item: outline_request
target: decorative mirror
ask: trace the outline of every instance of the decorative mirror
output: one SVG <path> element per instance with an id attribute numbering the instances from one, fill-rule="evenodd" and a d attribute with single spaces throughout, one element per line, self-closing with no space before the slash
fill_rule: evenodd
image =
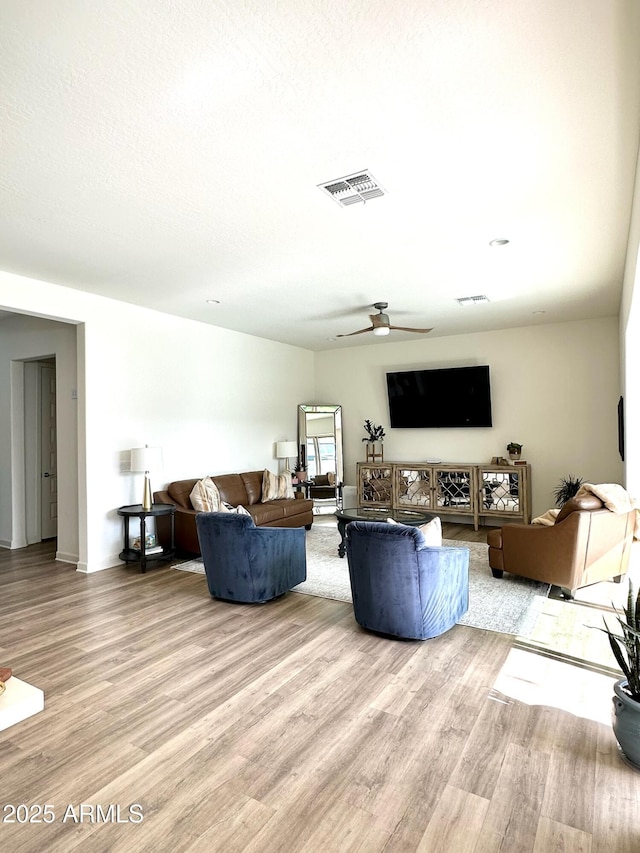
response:
<path id="1" fill-rule="evenodd" d="M 341 405 L 320 405 L 300 404 L 298 410 L 298 432 L 299 460 L 311 479 L 320 474 L 335 473 L 337 483 L 344 482 L 341 411 Z"/>

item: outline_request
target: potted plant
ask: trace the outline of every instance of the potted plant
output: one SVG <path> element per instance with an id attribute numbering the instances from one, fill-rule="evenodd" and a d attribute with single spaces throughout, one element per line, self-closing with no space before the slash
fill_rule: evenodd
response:
<path id="1" fill-rule="evenodd" d="M 606 618 L 604 631 L 608 636 L 612 651 L 625 677 L 614 684 L 612 723 L 614 734 L 625 759 L 636 768 L 640 770 L 640 593 L 636 594 L 636 590 L 630 580 L 626 607 L 620 612 L 616 607 L 616 618 L 622 633 L 616 633 L 607 625 Z"/>
<path id="2" fill-rule="evenodd" d="M 520 459 L 521 454 L 523 445 L 519 443 L 513 442 L 509 442 L 507 445 L 507 449 L 509 456 L 512 460 Z"/>
<path id="3" fill-rule="evenodd" d="M 304 482 L 307 478 L 307 472 L 301 462 L 297 461 L 294 467 L 294 476 L 297 482 Z"/>
<path id="4" fill-rule="evenodd" d="M 583 482 L 582 478 L 569 475 L 566 477 L 561 478 L 559 485 L 555 488 L 554 493 L 555 505 L 560 508 L 571 498 L 575 496 Z"/>
<path id="5" fill-rule="evenodd" d="M 385 436 L 384 428 L 380 425 L 374 425 L 368 418 L 364 423 L 364 428 L 367 434 L 361 441 L 367 442 L 366 461 L 369 462 L 383 461 L 383 448 L 382 443 Z M 375 449 L 379 443 L 379 452 Z"/>

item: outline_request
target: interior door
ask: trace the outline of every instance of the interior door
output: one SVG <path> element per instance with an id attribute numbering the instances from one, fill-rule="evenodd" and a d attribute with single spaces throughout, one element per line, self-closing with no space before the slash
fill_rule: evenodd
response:
<path id="1" fill-rule="evenodd" d="M 57 534 L 57 446 L 56 423 L 56 374 L 54 365 L 41 365 L 40 373 L 41 425 L 41 533 L 42 539 L 54 538 Z"/>

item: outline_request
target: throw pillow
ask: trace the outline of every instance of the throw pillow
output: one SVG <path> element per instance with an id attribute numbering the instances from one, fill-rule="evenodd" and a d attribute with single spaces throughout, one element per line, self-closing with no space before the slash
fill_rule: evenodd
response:
<path id="1" fill-rule="evenodd" d="M 438 547 L 442 547 L 442 529 L 440 517 L 436 516 L 431 521 L 424 524 L 419 527 L 423 534 L 425 540 L 425 544 L 429 546 Z"/>
<path id="2" fill-rule="evenodd" d="M 249 511 L 242 505 L 234 506 L 226 502 L 222 502 L 220 508 L 219 512 L 226 512 L 232 514 L 251 515 Z"/>
<path id="3" fill-rule="evenodd" d="M 285 474 L 277 475 L 265 468 L 263 476 L 262 491 L 262 503 L 280 499 L 294 499 L 294 493 L 290 474 L 286 473 Z"/>
<path id="4" fill-rule="evenodd" d="M 218 489 L 211 477 L 207 476 L 196 483 L 190 495 L 190 500 L 193 507 L 196 511 L 203 512 L 214 512 L 225 511 L 226 508 L 221 500 L 220 494 Z"/>
<path id="5" fill-rule="evenodd" d="M 423 534 L 425 545 L 432 547 L 442 547 L 442 534 L 441 519 L 436 515 L 431 521 L 417 527 Z M 393 524 L 398 524 L 400 523 L 390 517 L 388 517 L 386 522 Z"/>

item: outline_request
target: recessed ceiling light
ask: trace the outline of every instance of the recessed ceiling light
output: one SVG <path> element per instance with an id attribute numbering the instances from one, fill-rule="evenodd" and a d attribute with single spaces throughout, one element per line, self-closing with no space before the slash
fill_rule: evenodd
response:
<path id="1" fill-rule="evenodd" d="M 509 244 L 510 240 L 503 238 L 499 238 L 495 239 L 492 239 L 489 244 L 490 246 L 494 247 L 499 246 L 503 246 Z"/>
<path id="2" fill-rule="evenodd" d="M 221 304 L 220 301 L 221 300 L 213 299 L 208 299 L 205 301 L 209 304 Z"/>
<path id="3" fill-rule="evenodd" d="M 330 337 L 326 339 L 329 342 L 335 342 L 337 339 L 334 337 Z"/>
<path id="4" fill-rule="evenodd" d="M 531 313 L 533 313 L 533 315 L 542 315 L 546 313 L 546 310 L 537 310 Z"/>

